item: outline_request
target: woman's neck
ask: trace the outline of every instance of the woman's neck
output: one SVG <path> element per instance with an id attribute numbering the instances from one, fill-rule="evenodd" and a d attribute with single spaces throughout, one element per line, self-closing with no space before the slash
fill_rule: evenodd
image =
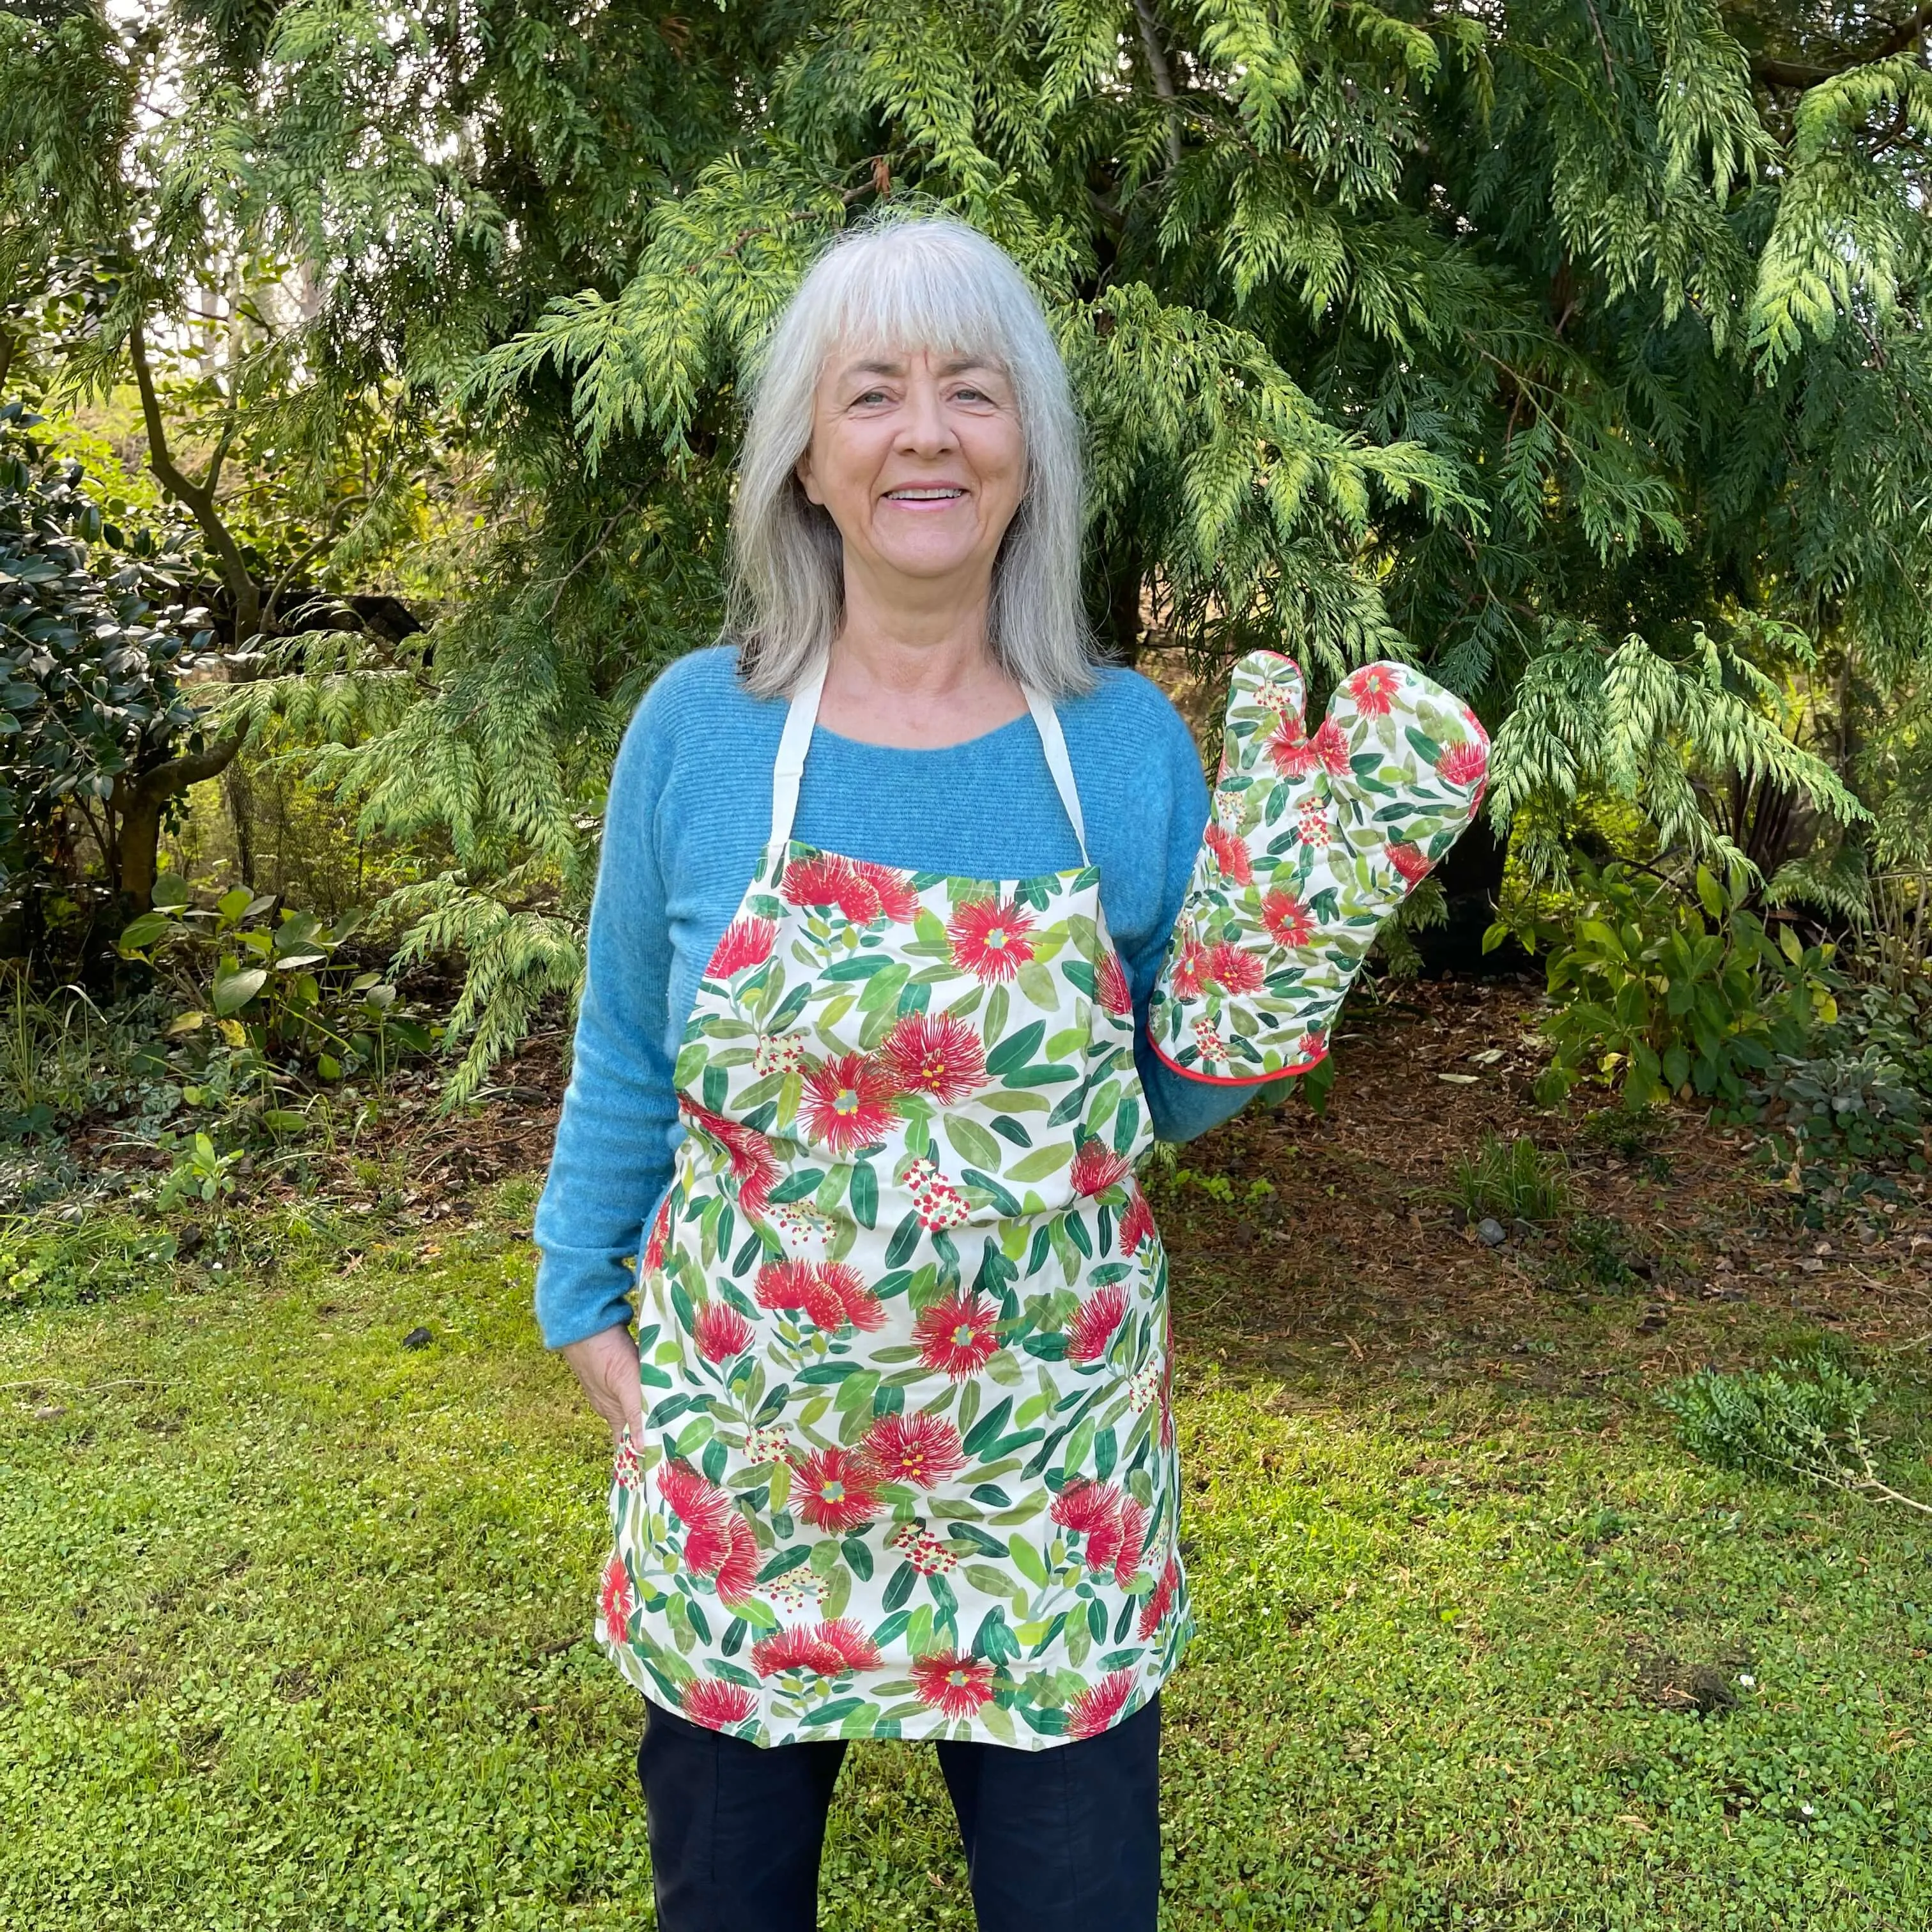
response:
<path id="1" fill-rule="evenodd" d="M 818 719 L 830 730 L 862 742 L 904 748 L 935 748 L 966 741 L 1010 722 L 1027 710 L 1024 692 L 996 660 L 988 643 L 985 599 L 966 609 L 884 610 L 862 594 L 848 600 L 845 620 L 833 643 Z"/>

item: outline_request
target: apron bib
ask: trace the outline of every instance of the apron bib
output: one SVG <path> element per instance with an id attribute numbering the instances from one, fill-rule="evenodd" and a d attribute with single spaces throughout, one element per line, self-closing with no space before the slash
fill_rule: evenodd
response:
<path id="1" fill-rule="evenodd" d="M 775 768 L 771 839 L 700 982 L 674 1071 L 686 1136 L 639 1267 L 644 1433 L 618 1453 L 598 1636 L 631 1683 L 688 1720 L 767 1745 L 825 1737 L 949 1738 L 1040 1748 L 1105 1731 L 1142 1706 L 1176 1664 L 1191 1629 L 1179 1557 L 1165 1252 L 1132 1171 L 1153 1136 L 1133 1058 L 1134 1018 L 1126 974 L 1107 934 L 1070 762 L 1052 705 L 1026 694 L 1084 860 L 1079 870 L 1007 880 L 904 872 L 793 842 L 790 829 L 824 671 L 792 700 Z"/>

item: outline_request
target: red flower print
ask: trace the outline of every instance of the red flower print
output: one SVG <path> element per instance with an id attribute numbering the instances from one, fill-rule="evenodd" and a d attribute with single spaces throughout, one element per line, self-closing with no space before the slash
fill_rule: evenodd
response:
<path id="1" fill-rule="evenodd" d="M 958 1380 L 976 1373 L 999 1348 L 996 1306 L 972 1292 L 953 1295 L 926 1308 L 918 1316 L 914 1330 L 922 1364 Z"/>
<path id="2" fill-rule="evenodd" d="M 796 1466 L 793 1494 L 799 1514 L 815 1528 L 842 1534 L 872 1521 L 878 1506 L 874 1472 L 860 1456 L 838 1448 L 816 1451 Z"/>
<path id="3" fill-rule="evenodd" d="M 1210 820 L 1204 833 L 1205 843 L 1214 855 L 1219 871 L 1232 883 L 1244 886 L 1252 882 L 1251 856 L 1243 838 Z"/>
<path id="4" fill-rule="evenodd" d="M 1231 942 L 1222 941 L 1211 947 L 1202 977 L 1233 994 L 1251 992 L 1261 986 L 1267 974 L 1263 960 Z"/>
<path id="5" fill-rule="evenodd" d="M 1481 784 L 1486 771 L 1486 749 L 1480 742 L 1466 742 L 1448 747 L 1438 760 L 1435 768 L 1438 775 L 1448 783 L 1466 789 Z"/>
<path id="6" fill-rule="evenodd" d="M 1150 1638 L 1169 1614 L 1179 1587 L 1180 1574 L 1177 1562 L 1170 1556 L 1154 1592 L 1144 1600 L 1136 1629 L 1137 1639 L 1144 1642 Z"/>
<path id="7" fill-rule="evenodd" d="M 914 920 L 919 909 L 919 901 L 907 875 L 892 868 L 866 861 L 853 861 L 852 871 L 871 888 L 886 919 L 902 924 Z"/>
<path id="8" fill-rule="evenodd" d="M 1132 1673 L 1124 1670 L 1114 1672 L 1080 1692 L 1068 1707 L 1066 1734 L 1070 1740 L 1096 1736 L 1111 1728 L 1119 1718 L 1132 1692 Z"/>
<path id="9" fill-rule="evenodd" d="M 1121 1254 L 1132 1255 L 1143 1240 L 1152 1239 L 1156 1231 L 1150 1207 L 1138 1186 L 1132 1190 L 1129 1206 L 1120 1218 L 1119 1226 L 1119 1246 Z"/>
<path id="10" fill-rule="evenodd" d="M 1118 1154 L 1097 1138 L 1088 1139 L 1075 1153 L 1070 1170 L 1070 1180 L 1076 1193 L 1085 1196 L 1097 1196 L 1119 1181 L 1130 1171 L 1131 1162 L 1127 1156 Z"/>
<path id="11" fill-rule="evenodd" d="M 1126 1304 L 1125 1291 L 1118 1283 L 1099 1288 L 1082 1303 L 1069 1329 L 1068 1358 L 1078 1364 L 1100 1360 L 1125 1316 Z"/>
<path id="12" fill-rule="evenodd" d="M 777 930 L 774 922 L 753 915 L 733 920 L 722 935 L 706 967 L 705 977 L 725 979 L 746 968 L 763 964 L 771 956 Z"/>
<path id="13" fill-rule="evenodd" d="M 1363 715 L 1375 716 L 1388 716 L 1391 710 L 1391 698 L 1400 688 L 1400 674 L 1393 666 L 1376 664 L 1359 670 L 1346 680 L 1345 687 Z"/>
<path id="14" fill-rule="evenodd" d="M 844 1618 L 782 1630 L 755 1643 L 751 1653 L 753 1667 L 761 1677 L 796 1670 L 832 1679 L 856 1670 L 878 1670 L 881 1660 L 878 1649 L 860 1626 Z"/>
<path id="15" fill-rule="evenodd" d="M 1121 1544 L 1120 1495 L 1114 1485 L 1082 1478 L 1068 1484 L 1055 1499 L 1051 1511 L 1052 1520 L 1070 1532 L 1084 1537 L 1084 1562 L 1090 1569 L 1100 1573 L 1112 1568 Z"/>
<path id="16" fill-rule="evenodd" d="M 687 1120 L 727 1150 L 731 1174 L 737 1186 L 740 1204 L 748 1216 L 761 1219 L 767 1209 L 769 1191 L 778 1179 L 778 1169 L 768 1140 L 762 1133 L 686 1101 L 680 1102 Z"/>
<path id="17" fill-rule="evenodd" d="M 862 1453 L 879 1479 L 928 1489 L 956 1474 L 966 1462 L 957 1428 L 942 1418 L 917 1413 L 886 1414 L 875 1421 L 863 1440 Z"/>
<path id="18" fill-rule="evenodd" d="M 694 1330 L 699 1352 L 707 1360 L 718 1364 L 736 1358 L 750 1346 L 754 1334 L 750 1324 L 738 1310 L 722 1302 L 709 1303 L 698 1312 Z"/>
<path id="19" fill-rule="evenodd" d="M 760 1306 L 777 1311 L 802 1310 L 814 1326 L 834 1334 L 848 1325 L 867 1330 L 878 1328 L 884 1320 L 884 1310 L 856 1271 L 844 1264 L 813 1264 L 799 1259 L 765 1263 L 754 1280 L 754 1294 Z"/>
<path id="20" fill-rule="evenodd" d="M 931 1653 L 914 1660 L 910 1670 L 916 1694 L 921 1701 L 952 1718 L 970 1718 L 992 1695 L 997 1670 L 991 1662 L 968 1655 L 942 1653 Z"/>
<path id="21" fill-rule="evenodd" d="M 1131 991 L 1126 972 L 1117 952 L 1110 948 L 1102 956 L 1097 967 L 1096 992 L 1100 1004 L 1109 1012 L 1124 1017 L 1132 1013 L 1132 1003 Z"/>
<path id="22" fill-rule="evenodd" d="M 827 1263 L 818 1265 L 814 1271 L 820 1290 L 832 1296 L 842 1311 L 844 1322 L 856 1329 L 868 1332 L 879 1328 L 886 1319 L 884 1308 L 857 1270 L 845 1263 Z"/>
<path id="23" fill-rule="evenodd" d="M 728 1520 L 727 1528 L 728 1551 L 716 1570 L 714 1583 L 719 1599 L 728 1605 L 742 1604 L 752 1597 L 760 1562 L 760 1552 L 751 1523 L 741 1514 L 734 1512 Z"/>
<path id="24" fill-rule="evenodd" d="M 1019 966 L 1032 960 L 1034 950 L 1027 939 L 1032 930 L 1031 920 L 1014 903 L 1002 903 L 992 898 L 972 901 L 958 908 L 946 929 L 954 963 L 987 983 L 1015 979 Z"/>
<path id="25" fill-rule="evenodd" d="M 1430 872 L 1433 862 L 1414 844 L 1399 842 L 1389 844 L 1386 854 L 1390 865 L 1409 886 L 1413 886 Z"/>
<path id="26" fill-rule="evenodd" d="M 731 1511 L 730 1497 L 687 1462 L 674 1457 L 660 1466 L 656 1478 L 658 1491 L 673 1516 L 688 1529 L 720 1530 Z M 699 1565 L 708 1574 L 715 1564 Z"/>
<path id="27" fill-rule="evenodd" d="M 788 863 L 780 887 L 782 896 L 789 904 L 814 907 L 836 906 L 847 920 L 858 925 L 868 925 L 880 916 L 883 910 L 878 890 L 865 875 L 844 858 L 821 852 Z"/>
<path id="28" fill-rule="evenodd" d="M 1288 778 L 1304 777 L 1312 772 L 1322 762 L 1319 752 L 1307 737 L 1303 722 L 1298 717 L 1285 716 L 1267 746 L 1268 755 L 1280 776 Z"/>
<path id="29" fill-rule="evenodd" d="M 1198 998 L 1208 960 L 1208 950 L 1194 938 L 1184 938 L 1174 959 L 1171 976 L 1174 993 L 1183 1000 Z"/>
<path id="30" fill-rule="evenodd" d="M 685 1686 L 682 1695 L 682 1714 L 692 1722 L 714 1730 L 726 1730 L 750 1717 L 756 1706 L 756 1697 L 746 1687 L 717 1678 L 704 1678 Z"/>
<path id="31" fill-rule="evenodd" d="M 1298 830 L 1301 840 L 1312 847 L 1324 848 L 1331 842 L 1332 834 L 1325 802 L 1320 800 L 1310 800 L 1300 806 L 1298 816 Z"/>
<path id="32" fill-rule="evenodd" d="M 880 1141 L 896 1121 L 890 1102 L 901 1090 L 890 1068 L 874 1057 L 854 1052 L 828 1060 L 806 1072 L 803 1118 L 807 1135 L 838 1156 Z"/>
<path id="33" fill-rule="evenodd" d="M 1123 1498 L 1119 1511 L 1120 1544 L 1114 1559 L 1114 1582 L 1124 1590 L 1132 1580 L 1145 1546 L 1147 1510 L 1132 1498 Z"/>
<path id="34" fill-rule="evenodd" d="M 1280 945 L 1292 949 L 1307 945 L 1313 932 L 1311 914 L 1293 894 L 1280 887 L 1269 891 L 1262 906 L 1262 917 L 1269 932 Z"/>
<path id="35" fill-rule="evenodd" d="M 1347 738 L 1338 722 L 1332 718 L 1324 719 L 1311 742 L 1322 764 L 1332 776 L 1346 776 L 1350 769 Z"/>
<path id="36" fill-rule="evenodd" d="M 600 1592 L 600 1610 L 608 1632 L 613 1639 L 622 1640 L 631 1635 L 631 1623 L 636 1609 L 636 1599 L 624 1559 L 621 1555 L 614 1553 L 605 1568 Z"/>
<path id="37" fill-rule="evenodd" d="M 926 1093 L 943 1106 L 954 1105 L 986 1083 L 984 1052 L 978 1034 L 963 1020 L 952 1016 L 916 1013 L 906 1014 L 895 1025 L 881 1049 L 886 1063 L 902 1090 Z"/>
<path id="38" fill-rule="evenodd" d="M 655 1273 L 662 1268 L 669 1227 L 670 1204 L 668 1196 L 660 1207 L 653 1220 L 646 1246 L 644 1257 L 644 1267 L 646 1273 Z"/>

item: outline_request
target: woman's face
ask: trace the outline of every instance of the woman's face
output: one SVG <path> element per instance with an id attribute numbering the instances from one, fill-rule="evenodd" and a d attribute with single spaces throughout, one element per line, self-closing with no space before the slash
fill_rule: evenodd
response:
<path id="1" fill-rule="evenodd" d="M 988 578 L 1001 538 L 1025 490 L 1025 445 L 1011 383 L 998 365 L 925 350 L 875 352 L 829 361 L 815 394 L 812 440 L 796 472 L 809 499 L 826 508 L 844 538 L 848 572 L 856 562 L 875 579 L 961 580 L 963 586 Z"/>

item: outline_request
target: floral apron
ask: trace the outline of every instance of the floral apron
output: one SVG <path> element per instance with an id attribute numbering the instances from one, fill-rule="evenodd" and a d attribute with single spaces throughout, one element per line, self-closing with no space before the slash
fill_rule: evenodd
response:
<path id="1" fill-rule="evenodd" d="M 1165 1254 L 1132 1168 L 1151 1141 L 1126 974 L 1107 934 L 1070 762 L 1052 705 L 1028 692 L 1056 786 L 1082 847 L 1080 869 L 1006 881 L 904 872 L 794 843 L 790 833 L 824 674 L 794 698 L 775 767 L 771 840 L 700 982 L 674 1072 L 687 1134 L 639 1268 L 644 1436 L 619 1450 L 598 1636 L 645 1696 L 698 1723 L 768 1745 L 823 1737 L 950 1738 L 1040 1748 L 1104 1731 L 1142 1707 L 1176 1664 L 1192 1629 L 1178 1557 Z"/>

